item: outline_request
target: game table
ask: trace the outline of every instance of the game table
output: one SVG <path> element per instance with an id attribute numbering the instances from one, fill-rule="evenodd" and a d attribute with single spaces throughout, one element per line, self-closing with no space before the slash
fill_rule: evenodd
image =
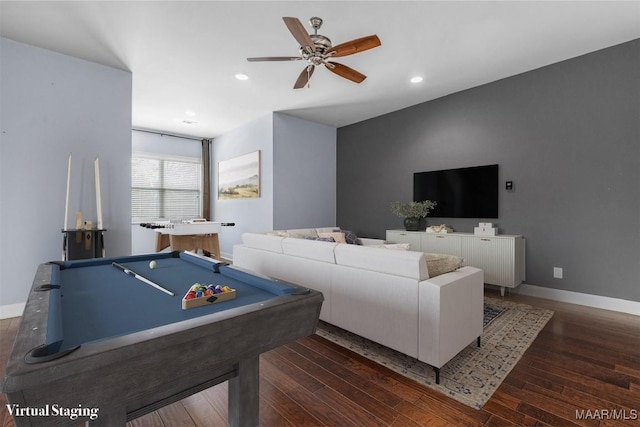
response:
<path id="1" fill-rule="evenodd" d="M 155 251 L 160 252 L 170 247 L 172 251 L 180 250 L 193 251 L 200 249 L 211 254 L 215 258 L 220 258 L 219 235 L 221 227 L 234 226 L 235 223 L 214 222 L 196 219 L 182 222 L 160 221 L 152 223 L 140 223 L 142 227 L 151 229 L 156 232 Z"/>
<path id="2" fill-rule="evenodd" d="M 259 425 L 259 354 L 315 332 L 323 299 L 321 293 L 253 273 L 186 252 L 174 252 L 115 258 L 43 263 L 38 268 L 10 357 L 0 385 L 12 409 L 16 425 L 68 425 L 87 420 L 98 425 L 116 426 L 229 379 L 229 424 L 233 426 Z M 185 310 L 181 306 L 182 298 L 195 282 L 227 285 L 237 291 L 234 299 Z M 114 262 L 176 295 L 172 296 L 113 266 Z"/>

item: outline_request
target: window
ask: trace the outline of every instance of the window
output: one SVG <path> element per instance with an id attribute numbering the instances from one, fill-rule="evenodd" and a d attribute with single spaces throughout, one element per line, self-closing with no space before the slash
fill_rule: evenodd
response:
<path id="1" fill-rule="evenodd" d="M 201 195 L 202 167 L 200 158 L 182 157 L 144 153 L 132 153 L 132 222 L 148 222 L 161 219 L 177 220 L 198 218 L 202 216 Z"/>

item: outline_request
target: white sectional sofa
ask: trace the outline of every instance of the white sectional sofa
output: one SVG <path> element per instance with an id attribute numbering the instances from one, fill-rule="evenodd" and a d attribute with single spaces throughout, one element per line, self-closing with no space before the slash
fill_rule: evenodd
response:
<path id="1" fill-rule="evenodd" d="M 464 348 L 476 340 L 479 346 L 483 327 L 483 271 L 474 267 L 462 267 L 436 277 L 430 277 L 425 254 L 420 252 L 388 249 L 378 240 L 362 239 L 363 245 L 310 240 L 304 237 L 337 229 L 335 226 L 317 229 L 304 229 L 265 233 L 246 233 L 242 235 L 243 243 L 233 247 L 233 261 L 234 265 L 276 278 L 321 291 L 325 297 L 320 316 L 322 320 L 418 359 L 434 367 L 439 382 L 439 369 Z"/>

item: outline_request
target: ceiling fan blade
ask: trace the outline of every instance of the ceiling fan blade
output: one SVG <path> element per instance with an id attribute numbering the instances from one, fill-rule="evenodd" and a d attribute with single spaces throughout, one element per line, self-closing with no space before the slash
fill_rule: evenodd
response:
<path id="1" fill-rule="evenodd" d="M 307 84 L 311 77 L 315 69 L 315 65 L 308 65 L 302 72 L 299 76 L 297 80 L 294 85 L 294 89 L 297 89 L 302 88 Z"/>
<path id="2" fill-rule="evenodd" d="M 315 52 L 315 45 L 313 41 L 303 25 L 298 18 L 292 17 L 283 17 L 284 22 L 291 33 L 298 42 L 303 48 L 308 49 L 312 52 Z"/>
<path id="3" fill-rule="evenodd" d="M 247 61 L 251 62 L 270 61 L 291 61 L 304 59 L 301 57 L 250 57 L 252 58 L 247 58 Z"/>
<path id="4" fill-rule="evenodd" d="M 326 67 L 332 72 L 342 77 L 352 81 L 356 83 L 360 83 L 366 79 L 366 76 L 355 70 L 350 67 L 344 65 L 339 63 L 333 62 L 327 62 Z"/>
<path id="5" fill-rule="evenodd" d="M 333 47 L 327 52 L 327 56 L 334 57 L 341 57 L 357 53 L 380 46 L 381 43 L 377 35 L 371 35 L 340 44 Z"/>

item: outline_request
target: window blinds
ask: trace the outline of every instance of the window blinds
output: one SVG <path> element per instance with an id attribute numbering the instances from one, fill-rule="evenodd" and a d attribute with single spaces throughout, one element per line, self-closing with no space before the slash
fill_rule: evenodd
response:
<path id="1" fill-rule="evenodd" d="M 139 153 L 133 153 L 132 158 L 132 222 L 145 222 L 163 219 L 168 220 L 176 220 L 191 219 L 201 217 L 201 159 L 189 158 L 180 158 L 175 156 Z"/>

